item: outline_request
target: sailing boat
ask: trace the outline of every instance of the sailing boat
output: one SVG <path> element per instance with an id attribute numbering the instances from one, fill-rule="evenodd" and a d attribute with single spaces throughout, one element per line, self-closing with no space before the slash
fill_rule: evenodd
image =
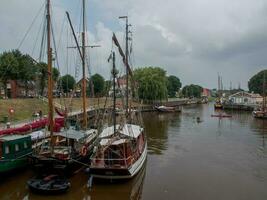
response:
<path id="1" fill-rule="evenodd" d="M 223 108 L 222 99 L 221 101 L 222 96 L 221 98 L 222 86 L 222 80 L 220 76 L 218 74 L 218 96 L 216 100 L 214 105 L 214 109 L 221 109 Z"/>
<path id="2" fill-rule="evenodd" d="M 57 133 L 53 133 L 54 121 L 53 112 L 52 75 L 52 49 L 50 43 L 51 32 L 50 9 L 50 0 L 47 0 L 47 47 L 48 69 L 48 95 L 49 117 L 50 143 L 47 143 L 41 146 L 40 151 L 33 154 L 33 158 L 40 164 L 44 164 L 45 167 L 53 165 L 62 165 L 67 168 L 67 172 L 72 171 L 74 166 L 76 168 L 77 164 L 80 166 L 86 160 L 93 149 L 94 143 L 96 139 L 97 135 L 97 130 L 93 129 L 87 129 L 87 121 L 86 98 L 86 91 L 85 68 L 85 23 L 83 23 L 82 44 L 83 53 L 82 51 L 83 77 L 83 130 L 77 130 L 73 128 L 68 129 Z M 85 8 L 85 0 L 83 0 L 83 8 Z M 83 10 L 83 21 L 85 17 L 84 10 Z"/>
<path id="3" fill-rule="evenodd" d="M 266 100 L 266 90 L 265 92 L 266 88 L 265 89 L 266 85 L 265 87 L 266 83 L 265 76 L 265 71 L 264 69 L 263 80 L 263 98 L 262 107 L 257 110 L 254 110 L 252 113 L 253 117 L 257 118 L 266 119 L 267 119 L 267 115 Z"/>
<path id="4" fill-rule="evenodd" d="M 147 143 L 144 128 L 139 125 L 133 124 L 131 119 L 129 119 L 131 115 L 131 109 L 128 108 L 128 87 L 126 90 L 126 108 L 124 111 L 124 115 L 127 120 L 123 120 L 119 123 L 116 122 L 116 78 L 115 55 L 115 51 L 111 54 L 113 66 L 112 72 L 113 80 L 113 125 L 105 128 L 102 131 L 99 135 L 99 144 L 95 147 L 94 152 L 91 157 L 90 172 L 91 177 L 89 180 L 94 178 L 109 179 L 128 179 L 133 177 L 144 167 L 147 154 Z M 126 71 L 126 77 L 128 77 L 128 72 L 131 76 L 132 73 L 128 63 L 128 59 L 126 59 L 124 54 L 114 33 L 113 35 L 113 43 L 117 46 L 122 57 L 127 70 Z M 126 45 L 126 52 L 128 51 L 127 46 L 129 45 Z M 127 21 L 125 26 L 128 26 Z M 127 31 L 126 33 L 126 37 L 127 39 Z"/>

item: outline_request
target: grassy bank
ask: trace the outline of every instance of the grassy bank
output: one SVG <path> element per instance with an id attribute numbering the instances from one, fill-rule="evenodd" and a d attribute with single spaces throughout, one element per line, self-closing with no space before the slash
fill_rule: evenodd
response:
<path id="1" fill-rule="evenodd" d="M 31 98 L 33 99 L 30 98 L 26 99 L 11 99 L 3 100 L 5 99 L 0 99 L 0 123 L 3 121 L 4 117 L 8 117 L 9 119 L 10 120 L 14 122 L 27 120 L 31 119 L 34 112 L 41 110 L 44 115 L 47 114 L 48 109 L 47 106 L 47 102 L 43 101 L 39 99 Z M 81 110 L 82 108 L 82 99 L 80 98 L 71 98 L 73 99 L 68 98 L 62 99 L 53 99 L 56 103 L 67 107 L 69 111 L 74 111 Z M 105 104 L 106 100 L 106 98 L 88 98 L 87 101 L 87 107 L 92 106 L 96 108 L 103 108 Z M 112 106 L 112 99 L 108 98 L 110 99 L 107 99 L 107 106 Z M 10 115 L 9 110 L 11 107 L 15 110 L 14 114 Z M 132 106 L 136 106 L 138 105 L 134 102 Z M 119 99 L 117 103 L 121 102 Z"/>
<path id="2" fill-rule="evenodd" d="M 10 120 L 15 121 L 19 121 L 31 118 L 33 113 L 37 111 L 42 110 L 43 114 L 47 113 L 47 103 L 42 101 L 38 99 L 7 99 L 5 100 L 1 99 L 0 102 L 0 121 L 3 121 L 4 117 L 8 117 L 9 119 Z M 9 112 L 9 109 L 13 108 L 15 112 L 11 115 Z"/>

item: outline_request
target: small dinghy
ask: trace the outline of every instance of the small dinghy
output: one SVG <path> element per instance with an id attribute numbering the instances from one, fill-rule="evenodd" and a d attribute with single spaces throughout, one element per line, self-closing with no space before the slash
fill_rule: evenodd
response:
<path id="1" fill-rule="evenodd" d="M 70 182 L 65 178 L 63 178 L 58 175 L 53 174 L 47 176 L 37 177 L 33 178 L 28 181 L 27 182 L 29 189 L 33 192 L 43 194 L 58 194 L 67 192 L 70 186 Z"/>

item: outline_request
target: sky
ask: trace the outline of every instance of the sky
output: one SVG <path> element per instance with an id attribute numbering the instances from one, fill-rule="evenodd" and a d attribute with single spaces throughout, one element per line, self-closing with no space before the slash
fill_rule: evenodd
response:
<path id="1" fill-rule="evenodd" d="M 267 0 L 261 0 L 155 0 L 86 0 L 87 44 L 92 45 L 102 45 L 98 48 L 88 49 L 90 74 L 99 73 L 108 80 L 110 76 L 110 65 L 106 61 L 113 47 L 111 40 L 112 33 L 115 32 L 122 46 L 125 46 L 124 37 L 125 21 L 118 19 L 119 16 L 128 15 L 131 26 L 133 51 L 131 64 L 133 68 L 152 66 L 162 67 L 168 74 L 179 77 L 183 85 L 196 84 L 209 88 L 216 88 L 218 72 L 222 78 L 225 89 L 229 89 L 231 81 L 234 89 L 240 84 L 242 88 L 247 89 L 247 83 L 250 77 L 267 67 Z M 0 0 L 0 52 L 18 48 L 24 53 L 27 53 L 38 59 L 40 53 L 41 36 L 44 13 L 45 0 Z M 69 73 L 79 78 L 81 71 L 76 49 L 67 49 L 67 46 L 73 46 L 74 44 L 66 18 L 65 11 L 70 12 L 77 36 L 80 32 L 81 0 L 52 0 L 52 9 L 53 27 L 57 49 L 59 67 L 61 74 Z M 24 40 L 27 30 L 29 30 Z"/>

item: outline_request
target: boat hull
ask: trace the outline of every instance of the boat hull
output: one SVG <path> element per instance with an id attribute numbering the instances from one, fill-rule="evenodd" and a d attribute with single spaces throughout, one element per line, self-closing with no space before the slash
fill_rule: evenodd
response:
<path id="1" fill-rule="evenodd" d="M 214 108 L 217 109 L 222 109 L 223 107 L 223 105 L 221 104 L 214 104 Z"/>
<path id="2" fill-rule="evenodd" d="M 140 157 L 134 164 L 127 168 L 90 168 L 90 175 L 95 178 L 104 179 L 129 179 L 135 176 L 143 167 L 145 163 L 147 155 L 147 143 L 145 143 L 145 147 L 143 152 Z"/>
<path id="3" fill-rule="evenodd" d="M 265 119 L 267 119 L 267 113 L 266 112 L 258 111 L 253 111 L 252 114 L 254 118 Z"/>
<path id="4" fill-rule="evenodd" d="M 181 109 L 178 107 L 155 107 L 156 110 L 160 112 L 181 112 Z"/>
<path id="5" fill-rule="evenodd" d="M 13 171 L 18 169 L 25 168 L 28 164 L 28 159 L 26 158 L 21 158 L 23 159 L 6 160 L 0 160 L 0 174 L 4 174 L 9 173 Z"/>

